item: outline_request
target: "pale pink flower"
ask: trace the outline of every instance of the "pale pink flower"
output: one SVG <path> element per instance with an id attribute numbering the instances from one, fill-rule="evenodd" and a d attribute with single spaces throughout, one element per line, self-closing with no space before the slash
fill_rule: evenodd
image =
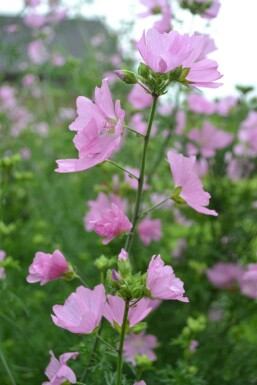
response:
<path id="1" fill-rule="evenodd" d="M 234 136 L 231 134 L 219 129 L 211 124 L 209 121 L 205 121 L 203 125 L 201 130 L 194 128 L 188 133 L 188 138 L 196 143 L 196 146 L 191 143 L 187 145 L 187 150 L 190 155 L 196 155 L 199 151 L 203 157 L 209 158 L 215 156 L 217 150 L 222 149 L 228 146 L 233 140 Z"/>
<path id="2" fill-rule="evenodd" d="M 0 280 L 2 280 L 6 278 L 5 269 L 4 267 L 0 267 Z M 1 262 L 5 259 L 6 255 L 6 252 L 2 250 L 0 250 L 0 262 Z"/>
<path id="3" fill-rule="evenodd" d="M 89 222 L 93 225 L 93 230 L 100 236 L 107 237 L 103 240 L 103 244 L 107 244 L 113 239 L 118 236 L 122 233 L 128 233 L 132 227 L 132 223 L 131 223 L 126 215 L 119 208 L 115 203 L 111 203 L 111 208 L 103 209 L 100 213 L 100 218 Z"/>
<path id="4" fill-rule="evenodd" d="M 197 87 L 202 87 L 215 88 L 222 84 L 216 83 L 213 82 L 221 77 L 221 76 L 217 69 L 218 65 L 215 61 L 205 58 L 209 53 L 215 49 L 213 41 L 207 35 L 198 35 L 196 34 L 192 36 L 186 35 L 181 35 L 176 31 L 160 34 L 156 29 L 149 29 L 146 34 L 145 31 L 137 45 L 139 51 L 146 64 L 155 72 L 166 73 L 178 67 L 191 68 L 185 80 L 191 81 L 190 86 Z"/>
<path id="5" fill-rule="evenodd" d="M 121 297 L 110 295 L 108 295 L 108 299 L 105 306 L 103 315 L 111 324 L 113 327 L 116 324 L 121 327 L 125 308 L 125 301 Z M 130 307 L 128 314 L 128 320 L 130 328 L 134 326 L 148 316 L 148 315 L 153 309 L 153 301 L 147 298 L 143 298 L 134 305 L 135 306 Z"/>
<path id="6" fill-rule="evenodd" d="M 140 240 L 141 240 L 144 245 L 148 246 L 153 240 L 156 241 L 160 240 L 162 236 L 161 224 L 161 220 L 157 219 L 145 218 L 140 223 L 137 228 Z"/>
<path id="7" fill-rule="evenodd" d="M 194 168 L 196 159 L 194 155 L 188 158 L 183 156 L 182 154 L 177 154 L 170 150 L 168 153 L 168 160 L 174 180 L 176 188 L 181 188 L 179 195 L 188 205 L 198 212 L 209 215 L 217 216 L 218 215 L 215 210 L 210 210 L 205 207 L 209 204 L 210 197 L 209 193 L 204 191 L 201 181 L 196 174 Z"/>
<path id="8" fill-rule="evenodd" d="M 8 34 L 16 33 L 18 30 L 18 26 L 15 24 L 11 24 L 7 25 L 5 29 Z"/>
<path id="9" fill-rule="evenodd" d="M 100 220 L 102 215 L 103 210 L 110 209 L 112 203 L 116 203 L 115 204 L 121 211 L 125 211 L 127 206 L 127 202 L 126 201 L 121 199 L 118 195 L 114 194 L 107 195 L 101 192 L 97 196 L 96 200 L 91 200 L 87 202 L 89 209 L 88 213 L 85 215 L 84 220 L 84 224 L 87 231 L 92 231 L 94 226 L 93 222 L 96 221 Z"/>
<path id="10" fill-rule="evenodd" d="M 28 53 L 29 57 L 33 63 L 39 65 L 44 63 L 48 58 L 48 54 L 45 46 L 43 41 L 38 39 L 39 40 L 35 40 L 28 44 Z"/>
<path id="11" fill-rule="evenodd" d="M 206 274 L 210 282 L 215 286 L 221 288 L 231 288 L 236 283 L 240 280 L 244 272 L 244 269 L 240 266 L 236 264 L 230 263 L 223 263 L 222 262 L 215 264 L 213 267 L 206 270 Z"/>
<path id="12" fill-rule="evenodd" d="M 22 79 L 22 85 L 27 88 L 31 87 L 34 83 L 35 83 L 36 79 L 35 75 L 29 74 L 25 75 Z"/>
<path id="13" fill-rule="evenodd" d="M 176 115 L 176 125 L 175 130 L 176 134 L 181 135 L 184 131 L 186 124 L 186 115 L 184 111 L 183 110 L 179 110 Z"/>
<path id="14" fill-rule="evenodd" d="M 128 252 L 124 249 L 122 248 L 118 256 L 118 260 L 119 262 L 123 260 L 124 260 L 124 261 L 128 259 Z"/>
<path id="15" fill-rule="evenodd" d="M 41 286 L 52 280 L 60 278 L 64 275 L 69 272 L 69 267 L 67 262 L 64 256 L 59 250 L 55 250 L 52 254 L 48 254 L 41 252 L 36 253 L 32 263 L 29 268 L 29 274 L 26 279 L 29 283 L 41 282 L 40 283 Z"/>
<path id="16" fill-rule="evenodd" d="M 185 292 L 183 283 L 180 279 L 176 277 L 171 266 L 165 266 L 163 261 L 160 256 L 161 255 L 156 256 L 154 255 L 151 260 L 148 267 L 147 274 L 146 284 L 147 288 L 150 292 L 152 297 L 156 299 L 163 300 L 178 300 L 184 302 L 189 302 L 188 298 L 182 296 Z"/>
<path id="17" fill-rule="evenodd" d="M 51 316 L 53 321 L 56 325 L 73 333 L 82 334 L 90 334 L 97 328 L 101 320 L 103 313 L 106 301 L 105 291 L 104 286 L 101 284 L 91 290 L 82 286 L 78 287 L 77 290 L 68 297 L 63 305 L 56 305 L 52 307 L 55 314 Z"/>
<path id="18" fill-rule="evenodd" d="M 198 94 L 193 93 L 189 94 L 187 99 L 188 101 L 188 106 L 191 111 L 197 113 L 206 115 L 210 115 L 214 113 L 215 111 L 215 105 L 214 103 L 207 100 L 203 95 L 199 94 Z"/>
<path id="19" fill-rule="evenodd" d="M 15 95 L 15 89 L 7 85 L 4 85 L 0 87 L 0 111 L 5 110 L 11 110 L 17 107 L 17 101 Z"/>
<path id="20" fill-rule="evenodd" d="M 248 297 L 253 299 L 257 298 L 257 263 L 253 264 L 248 265 L 246 270 L 242 276 L 241 275 L 240 284 L 240 290 L 242 294 Z"/>
<path id="21" fill-rule="evenodd" d="M 227 98 L 221 99 L 215 103 L 215 112 L 220 115 L 224 116 L 228 116 L 230 110 L 236 106 L 238 101 L 237 100 L 236 98 L 232 96 L 228 96 Z"/>
<path id="22" fill-rule="evenodd" d="M 161 19 L 156 21 L 155 22 L 153 26 L 157 30 L 161 33 L 169 31 L 171 28 L 171 21 L 172 13 L 170 5 L 168 1 L 166 0 L 141 0 L 141 3 L 148 7 L 147 11 L 146 11 L 138 16 L 145 17 L 153 15 L 160 14 L 161 14 Z"/>
<path id="23" fill-rule="evenodd" d="M 52 64 L 57 67 L 60 67 L 64 65 L 66 61 L 64 57 L 64 56 L 59 53 L 54 53 L 52 56 L 51 61 L 52 59 Z"/>
<path id="24" fill-rule="evenodd" d="M 200 343 L 196 340 L 191 340 L 189 347 L 189 351 L 192 352 L 196 351 L 197 348 L 199 344 Z"/>
<path id="25" fill-rule="evenodd" d="M 45 15 L 40 14 L 36 13 L 29 13 L 24 16 L 23 21 L 26 26 L 34 29 L 38 29 L 42 27 L 46 22 L 46 18 Z"/>
<path id="26" fill-rule="evenodd" d="M 239 139 L 243 149 L 243 153 L 251 157 L 256 157 L 257 153 L 257 112 L 255 111 L 250 111 L 247 117 L 242 123 L 240 127 L 240 129 L 238 133 Z"/>
<path id="27" fill-rule="evenodd" d="M 146 381 L 141 380 L 143 381 L 135 382 L 134 385 L 148 385 L 144 382 Z"/>
<path id="28" fill-rule="evenodd" d="M 150 106 L 152 103 L 152 96 L 145 91 L 140 85 L 136 84 L 135 84 L 132 89 L 128 95 L 128 101 L 135 109 L 139 109 L 140 110 Z"/>
<path id="29" fill-rule="evenodd" d="M 199 178 L 203 178 L 208 172 L 209 170 L 209 166 L 208 162 L 206 158 L 198 158 L 200 159 L 196 159 L 194 169 L 196 173 Z"/>
<path id="30" fill-rule="evenodd" d="M 150 361 L 154 361 L 157 359 L 156 354 L 152 350 L 157 347 L 157 338 L 152 335 L 146 335 L 144 331 L 140 332 L 142 333 L 136 334 L 130 333 L 125 337 L 123 350 L 124 352 L 124 357 L 127 361 L 132 363 L 132 365 L 136 366 L 136 362 L 135 357 L 138 356 L 146 355 Z"/>
<path id="31" fill-rule="evenodd" d="M 70 125 L 70 129 L 78 132 L 73 141 L 79 153 L 79 159 L 75 159 L 57 160 L 58 168 L 54 171 L 61 172 L 73 172 L 85 170 L 105 161 L 118 149 L 121 143 L 122 135 L 122 127 L 124 120 L 125 113 L 120 107 L 120 102 L 117 100 L 114 107 L 111 95 L 108 86 L 107 79 L 104 79 L 101 88 L 96 87 L 95 92 L 95 103 L 89 99 L 81 96 L 77 98 L 77 110 L 78 116 L 74 122 Z"/>
<path id="32" fill-rule="evenodd" d="M 27 147 L 23 147 L 22 149 L 21 147 L 20 154 L 22 158 L 22 159 L 27 160 L 29 160 L 31 157 L 31 150 Z"/>
<path id="33" fill-rule="evenodd" d="M 59 358 L 59 360 L 57 359 L 52 351 L 49 352 L 51 356 L 50 362 L 45 371 L 45 375 L 48 377 L 49 381 L 43 383 L 42 385 L 60 385 L 69 381 L 69 383 L 75 384 L 77 382 L 75 374 L 72 369 L 69 368 L 66 363 L 71 358 L 75 360 L 79 354 L 78 352 L 70 352 L 62 354 Z"/>

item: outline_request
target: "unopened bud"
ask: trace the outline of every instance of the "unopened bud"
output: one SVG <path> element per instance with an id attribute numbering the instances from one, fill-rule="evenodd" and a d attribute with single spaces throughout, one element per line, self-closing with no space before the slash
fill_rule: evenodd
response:
<path id="1" fill-rule="evenodd" d="M 116 281 L 120 281 L 121 277 L 120 276 L 116 271 L 117 270 L 112 269 L 112 279 Z"/>
<path id="2" fill-rule="evenodd" d="M 123 81 L 127 84 L 135 84 L 137 83 L 137 79 L 135 75 L 132 71 L 126 70 L 115 70 L 114 73 L 117 76 Z"/>

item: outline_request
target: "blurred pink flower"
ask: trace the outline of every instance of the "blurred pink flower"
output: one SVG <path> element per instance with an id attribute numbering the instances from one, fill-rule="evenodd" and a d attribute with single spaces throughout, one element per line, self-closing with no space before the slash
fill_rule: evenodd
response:
<path id="1" fill-rule="evenodd" d="M 210 268 L 206 270 L 206 274 L 210 282 L 215 286 L 221 288 L 231 288 L 236 283 L 240 280 L 244 272 L 244 269 L 240 266 L 236 264 L 230 263 L 223 263 L 221 262 L 216 264 Z"/>
<path id="2" fill-rule="evenodd" d="M 69 383 L 75 384 L 77 380 L 76 379 L 75 373 L 66 365 L 66 362 L 71 358 L 75 360 L 79 354 L 78 352 L 70 352 L 62 354 L 59 358 L 59 360 L 57 359 L 52 351 L 50 351 L 51 358 L 50 362 L 45 371 L 45 375 L 48 377 L 49 381 L 43 383 L 42 385 L 60 385 L 67 382 L 68 379 Z"/>
<path id="3" fill-rule="evenodd" d="M 172 257 L 176 260 L 180 259 L 182 256 L 182 254 L 187 247 L 187 243 L 186 239 L 182 238 L 181 238 L 179 239 L 178 239 L 176 247 L 172 250 Z"/>
<path id="4" fill-rule="evenodd" d="M 0 111 L 5 110 L 10 110 L 14 109 L 17 105 L 17 102 L 15 94 L 15 89 L 11 87 L 8 85 L 4 85 L 0 87 Z"/>
<path id="5" fill-rule="evenodd" d="M 11 24 L 7 25 L 5 29 L 8 34 L 16 33 L 18 30 L 18 26 L 15 24 Z"/>
<path id="6" fill-rule="evenodd" d="M 60 67 L 64 65 L 66 61 L 64 57 L 64 56 L 59 53 L 54 53 L 52 56 L 51 60 L 53 65 L 57 67 Z"/>
<path id="7" fill-rule="evenodd" d="M 35 83 L 36 79 L 35 75 L 31 74 L 29 74 L 25 75 L 22 79 L 22 85 L 27 88 L 31 87 L 34 83 Z"/>
<path id="8" fill-rule="evenodd" d="M 36 13 L 30 13 L 28 14 L 27 14 L 23 17 L 23 21 L 26 26 L 34 29 L 38 29 L 42 27 L 47 21 L 45 15 Z"/>
<path id="9" fill-rule="evenodd" d="M 248 265 L 246 270 L 241 277 L 240 282 L 240 290 L 242 294 L 248 297 L 253 299 L 257 298 L 257 263 L 253 264 Z"/>
<path id="10" fill-rule="evenodd" d="M 152 350 L 157 347 L 157 338 L 152 335 L 146 335 L 144 331 L 140 332 L 142 333 L 136 334 L 130 333 L 125 337 L 124 344 L 124 359 L 136 366 L 136 362 L 135 357 L 138 356 L 146 355 L 150 361 L 154 361 L 157 359 L 156 354 Z"/>
<path id="11" fill-rule="evenodd" d="M 139 235 L 140 240 L 141 240 L 144 245 L 148 246 L 153 240 L 156 241 L 160 240 L 162 236 L 162 232 L 161 228 L 162 226 L 161 221 L 162 220 L 158 219 L 144 218 L 140 223 L 137 228 Z"/>
<path id="12" fill-rule="evenodd" d="M 203 18 L 210 19 L 215 18 L 218 14 L 221 4 L 220 5 L 220 0 L 212 0 L 212 3 L 210 7 L 206 9 L 202 15 Z M 200 1 L 198 0 L 197 0 L 195 1 Z M 209 1 L 207 0 L 206 0 L 204 1 Z"/>
<path id="13" fill-rule="evenodd" d="M 200 159 L 196 159 L 194 169 L 196 173 L 199 178 L 203 178 L 208 172 L 209 170 L 209 166 L 208 162 L 206 158 L 198 158 Z"/>
<path id="14" fill-rule="evenodd" d="M 48 254 L 41 252 L 37 252 L 34 258 L 32 263 L 29 268 L 29 274 L 26 279 L 29 283 L 41 282 L 40 283 L 41 286 L 47 283 L 52 280 L 60 278 L 64 275 L 69 271 L 68 263 L 63 255 L 59 250 L 55 250 L 52 254 Z"/>
<path id="15" fill-rule="evenodd" d="M 191 340 L 189 347 L 189 351 L 192 352 L 196 351 L 197 348 L 199 344 L 200 343 L 196 340 Z"/>
<path id="16" fill-rule="evenodd" d="M 227 98 L 221 99 L 215 103 L 215 112 L 220 115 L 224 116 L 228 116 L 229 113 L 231 109 L 237 105 L 238 101 L 235 97 L 231 96 L 228 96 Z"/>
<path id="17" fill-rule="evenodd" d="M 28 147 L 24 147 L 20 150 L 20 154 L 22 158 L 22 159 L 27 160 L 29 160 L 31 157 L 31 151 Z"/>
<path id="18" fill-rule="evenodd" d="M 201 130 L 194 128 L 188 133 L 188 138 L 196 143 L 196 146 L 190 142 L 187 146 L 187 150 L 190 155 L 196 155 L 199 151 L 203 157 L 209 158 L 215 156 L 217 150 L 227 147 L 233 140 L 234 136 L 231 134 L 221 130 L 217 128 L 207 121 L 205 121 L 203 125 Z"/>
<path id="19" fill-rule="evenodd" d="M 37 39 L 28 44 L 27 50 L 28 48 L 28 53 L 29 57 L 33 63 L 39 65 L 45 63 L 48 58 L 48 54 L 46 48 L 43 41 L 39 39 Z"/>
<path id="20" fill-rule="evenodd" d="M 81 96 L 77 98 L 77 110 L 78 116 L 74 122 L 70 125 L 70 129 L 78 132 L 74 138 L 74 143 L 79 153 L 79 159 L 71 159 L 57 160 L 58 168 L 54 171 L 59 172 L 73 172 L 85 170 L 105 161 L 117 150 L 120 145 L 122 136 L 122 129 L 125 113 L 120 107 L 120 102 L 117 100 L 114 107 L 110 91 L 107 83 L 107 79 L 104 79 L 101 88 L 95 88 L 95 103 L 89 99 Z"/>
<path id="21" fill-rule="evenodd" d="M 111 324 L 113 327 L 116 324 L 121 327 L 125 308 L 125 301 L 121 297 L 110 295 L 108 295 L 108 299 L 106 303 L 103 315 Z M 148 315 L 153 309 L 152 300 L 147 298 L 143 298 L 134 305 L 135 306 L 130 307 L 128 314 L 128 320 L 130 328 L 134 326 L 148 316 Z"/>
<path id="22" fill-rule="evenodd" d="M 134 385 L 148 385 L 144 382 L 146 381 L 141 380 L 143 381 L 135 382 Z"/>
<path id="23" fill-rule="evenodd" d="M 210 115 L 214 113 L 215 111 L 215 104 L 206 99 L 203 95 L 199 94 L 192 93 L 187 96 L 188 103 L 189 109 L 193 112 L 206 115 Z"/>
<path id="24" fill-rule="evenodd" d="M 104 286 L 101 284 L 91 290 L 82 286 L 78 287 L 75 292 L 68 297 L 63 305 L 54 305 L 53 310 L 55 314 L 51 316 L 53 321 L 56 325 L 73 333 L 82 334 L 90 334 L 96 329 L 100 322 L 102 317 L 106 301 L 105 291 Z"/>
<path id="25" fill-rule="evenodd" d="M 256 157 L 257 153 L 257 112 L 255 111 L 250 111 L 248 114 L 247 118 L 241 123 L 240 128 L 238 134 L 239 140 L 242 145 L 242 154 L 252 157 Z"/>
<path id="26" fill-rule="evenodd" d="M 198 212 L 203 214 L 216 216 L 218 215 L 215 210 L 210 210 L 205 207 L 209 204 L 210 197 L 209 193 L 204 191 L 202 184 L 196 173 L 194 169 L 196 157 L 192 156 L 188 158 L 183 156 L 182 154 L 177 154 L 170 150 L 168 153 L 168 160 L 174 180 L 176 188 L 181 188 L 181 192 L 179 193 L 179 197 L 183 199 L 188 205 Z"/>
<path id="27" fill-rule="evenodd" d="M 128 96 L 128 101 L 135 109 L 139 109 L 140 110 L 150 106 L 152 102 L 152 96 L 145 91 L 140 85 L 136 84 L 135 84 L 130 92 Z"/>
<path id="28" fill-rule="evenodd" d="M 184 111 L 183 110 L 179 110 L 176 115 L 176 125 L 175 130 L 176 134 L 181 135 L 184 131 L 186 124 L 186 115 Z"/>
<path id="29" fill-rule="evenodd" d="M 132 224 L 124 213 L 119 208 L 115 203 L 111 203 L 111 207 L 104 209 L 100 212 L 100 218 L 91 221 L 88 223 L 93 225 L 93 229 L 98 235 L 106 237 L 103 241 L 103 244 L 107 244 L 113 239 L 118 236 L 122 233 L 128 233 L 132 227 Z"/>
<path id="30" fill-rule="evenodd" d="M 171 266 L 165 266 L 163 261 L 160 256 L 161 255 L 156 256 L 154 255 L 151 260 L 148 267 L 146 283 L 147 289 L 151 292 L 151 296 L 156 299 L 163 300 L 178 300 L 184 302 L 189 302 L 188 298 L 182 296 L 185 292 L 183 283 L 180 279 L 176 277 Z"/>
<path id="31" fill-rule="evenodd" d="M 153 25 L 155 29 L 159 31 L 160 33 L 167 32 L 171 29 L 171 20 L 172 14 L 171 7 L 168 1 L 166 0 L 140 0 L 142 4 L 149 8 L 143 13 L 139 14 L 140 17 L 148 17 L 148 16 L 160 14 L 162 19 L 155 21 L 154 25 Z"/>
<path id="32" fill-rule="evenodd" d="M 145 31 L 137 45 L 139 51 L 146 64 L 155 72 L 166 73 L 178 67 L 191 68 L 186 78 L 186 80 L 190 81 L 190 86 L 195 87 L 202 87 L 215 88 L 221 85 L 220 83 L 215 83 L 213 82 L 221 77 L 221 75 L 217 70 L 218 64 L 214 61 L 206 58 L 207 54 L 213 51 L 215 48 L 213 41 L 206 35 L 198 35 L 196 34 L 192 36 L 186 35 L 181 35 L 175 31 L 161 34 L 155 29 L 150 29 L 145 34 Z"/>
<path id="33" fill-rule="evenodd" d="M 94 226 L 93 222 L 101 219 L 101 214 L 103 210 L 110 209 L 112 203 L 116 203 L 115 204 L 121 211 L 125 211 L 127 206 L 127 202 L 126 201 L 121 199 L 118 195 L 114 194 L 107 195 L 101 192 L 97 196 L 96 200 L 89 200 L 87 203 L 89 210 L 87 214 L 85 215 L 84 220 L 84 224 L 87 231 L 92 231 Z"/>
<path id="34" fill-rule="evenodd" d="M 34 8 L 41 4 L 41 0 L 25 0 L 25 6 L 28 6 Z"/>
<path id="35" fill-rule="evenodd" d="M 6 278 L 5 269 L 4 267 L 0 267 L 0 280 L 2 280 Z M 0 262 L 2 262 L 5 258 L 6 256 L 6 252 L 4 250 L 0 250 Z"/>

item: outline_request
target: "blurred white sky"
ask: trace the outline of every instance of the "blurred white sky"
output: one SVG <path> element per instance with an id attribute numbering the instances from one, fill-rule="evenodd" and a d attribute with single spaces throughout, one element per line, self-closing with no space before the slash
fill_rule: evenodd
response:
<path id="1" fill-rule="evenodd" d="M 224 74 L 222 81 L 223 86 L 215 90 L 206 90 L 204 93 L 209 97 L 215 97 L 227 95 L 234 93 L 234 84 L 247 85 L 253 85 L 257 88 L 257 56 L 255 40 L 257 36 L 257 0 L 221 0 L 221 9 L 217 18 L 211 21 L 209 28 L 205 28 L 207 22 L 196 15 L 192 25 L 192 20 L 191 16 L 186 10 L 176 15 L 185 22 L 178 28 L 181 33 L 192 32 L 192 27 L 196 30 L 200 32 L 210 33 L 214 39 L 217 47 L 217 51 L 211 55 L 219 64 L 220 72 Z M 81 8 L 83 13 L 86 17 L 92 17 L 96 15 L 100 17 L 104 17 L 110 26 L 115 29 L 121 25 L 122 20 L 131 19 L 137 20 L 134 35 L 134 39 L 139 39 L 143 29 L 152 26 L 146 20 L 137 18 L 137 13 L 144 9 L 140 4 L 139 0 L 95 0 L 93 5 L 84 4 Z M 0 14 L 16 14 L 22 10 L 23 0 L 0 0 Z M 72 6 L 84 2 L 80 0 L 66 0 L 62 2 Z"/>

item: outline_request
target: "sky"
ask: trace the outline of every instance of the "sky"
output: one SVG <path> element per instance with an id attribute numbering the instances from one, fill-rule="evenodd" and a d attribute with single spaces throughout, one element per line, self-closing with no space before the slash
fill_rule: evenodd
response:
<path id="1" fill-rule="evenodd" d="M 257 36 L 257 23 L 256 19 L 257 11 L 257 0 L 221 0 L 221 8 L 218 17 L 210 22 L 210 26 L 206 28 L 206 21 L 197 16 L 193 19 L 188 11 L 181 11 L 177 16 L 184 21 L 177 29 L 182 33 L 190 33 L 194 30 L 204 33 L 208 33 L 214 38 L 217 49 L 211 56 L 219 63 L 219 70 L 224 75 L 222 79 L 223 86 L 214 90 L 208 89 L 204 92 L 207 97 L 215 97 L 226 96 L 235 93 L 235 84 L 257 86 L 257 57 L 255 39 Z M 83 14 L 87 17 L 104 17 L 109 25 L 114 29 L 118 29 L 124 20 L 131 19 L 138 20 L 133 31 L 134 38 L 137 40 L 141 37 L 142 30 L 151 26 L 151 20 L 139 19 L 136 15 L 145 9 L 140 4 L 140 0 L 95 0 L 92 5 L 80 0 L 64 0 L 65 4 L 74 6 L 74 4 L 83 3 L 82 10 Z M 22 10 L 23 4 L 23 0 L 0 0 L 0 14 L 16 14 Z"/>

